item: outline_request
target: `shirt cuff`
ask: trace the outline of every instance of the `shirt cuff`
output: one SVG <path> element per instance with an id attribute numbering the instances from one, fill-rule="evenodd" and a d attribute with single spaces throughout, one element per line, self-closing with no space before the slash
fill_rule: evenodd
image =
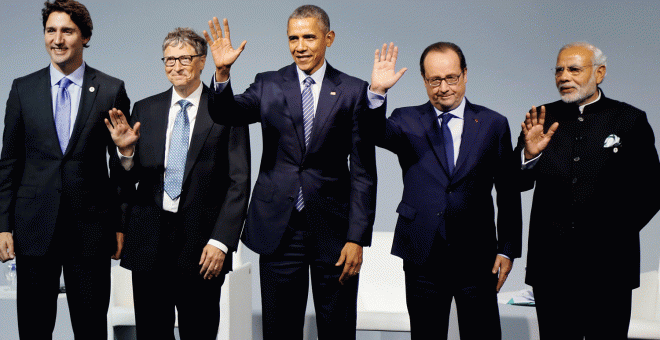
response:
<path id="1" fill-rule="evenodd" d="M 229 82 L 230 79 L 224 82 L 216 82 L 215 79 L 215 74 L 213 74 L 212 77 L 211 84 L 213 84 L 213 86 L 215 93 L 221 93 L 225 88 Z"/>
<path id="2" fill-rule="evenodd" d="M 542 154 L 541 152 L 537 157 L 536 157 L 530 160 L 525 160 L 524 150 L 522 150 L 521 153 L 521 169 L 524 170 L 532 169 L 535 166 Z"/>
<path id="3" fill-rule="evenodd" d="M 210 239 L 208 242 L 208 244 L 213 246 L 219 249 L 225 253 L 226 254 L 228 254 L 228 247 L 222 243 L 214 239 Z"/>
<path id="4" fill-rule="evenodd" d="M 369 88 L 367 92 L 368 105 L 370 109 L 374 109 L 378 108 L 383 105 L 384 102 L 386 98 L 386 94 L 382 95 L 372 92 Z"/>
<path id="5" fill-rule="evenodd" d="M 117 147 L 117 153 L 121 164 L 126 171 L 130 171 L 133 167 L 134 163 L 133 159 L 134 153 L 132 155 L 128 156 L 123 155 L 121 152 L 120 153 Z"/>
<path id="6" fill-rule="evenodd" d="M 511 258 L 503 254 L 498 254 L 498 255 L 510 260 L 511 260 Z"/>

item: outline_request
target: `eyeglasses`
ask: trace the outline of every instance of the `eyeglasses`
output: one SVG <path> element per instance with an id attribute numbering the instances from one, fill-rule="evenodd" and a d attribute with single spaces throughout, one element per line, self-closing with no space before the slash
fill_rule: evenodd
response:
<path id="1" fill-rule="evenodd" d="M 188 66 L 191 64 L 194 57 L 198 57 L 203 56 L 203 54 L 199 54 L 197 55 L 184 55 L 177 57 L 165 57 L 161 58 L 161 59 L 167 67 L 173 67 L 175 64 L 178 59 L 180 63 L 183 66 Z"/>
<path id="2" fill-rule="evenodd" d="M 592 66 L 596 67 L 597 66 L 601 66 L 598 64 L 588 64 L 590 65 L 580 66 L 569 66 L 565 68 L 563 67 L 556 67 L 552 69 L 555 73 L 555 77 L 559 77 L 566 70 L 573 76 L 577 76 L 581 74 L 586 68 Z"/>
<path id="3" fill-rule="evenodd" d="M 460 75 L 451 75 L 444 78 L 439 78 L 425 79 L 429 86 L 433 87 L 437 87 L 441 85 L 443 80 L 447 82 L 448 85 L 456 85 L 458 82 L 462 73 L 462 72 L 458 74 Z"/>

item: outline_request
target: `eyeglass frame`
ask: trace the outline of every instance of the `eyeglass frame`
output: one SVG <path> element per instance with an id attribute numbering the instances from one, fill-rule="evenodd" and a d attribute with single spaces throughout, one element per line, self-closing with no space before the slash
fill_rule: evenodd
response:
<path id="1" fill-rule="evenodd" d="M 591 67 L 596 68 L 600 66 L 602 66 L 602 64 L 586 64 L 588 65 L 581 66 L 555 67 L 551 69 L 554 73 L 555 77 L 557 77 L 562 74 L 565 70 L 569 72 L 572 76 L 577 76 L 581 74 L 586 68 Z M 572 71 L 570 70 L 571 68 L 578 69 L 577 71 Z"/>
<path id="2" fill-rule="evenodd" d="M 161 58 L 165 66 L 170 67 L 171 67 L 175 66 L 177 61 L 183 66 L 187 66 L 191 65 L 195 57 L 200 57 L 205 55 L 203 54 L 198 54 L 196 55 L 182 55 L 178 57 L 165 57 Z M 190 58 L 190 63 L 186 64 L 182 63 L 182 58 Z M 174 60 L 173 64 L 171 65 L 167 65 L 167 60 Z"/>
<path id="3" fill-rule="evenodd" d="M 458 84 L 460 80 L 460 77 L 463 75 L 464 71 L 461 71 L 456 77 L 456 78 L 455 82 L 451 83 L 450 82 L 448 78 L 453 76 L 454 75 L 447 76 L 449 77 L 439 78 L 435 78 L 434 77 L 433 82 L 438 81 L 440 82 L 436 85 L 431 84 L 431 80 L 426 78 L 424 78 L 426 83 L 431 87 L 435 88 L 441 86 L 443 81 L 444 81 L 448 84 L 446 85 L 452 86 Z"/>

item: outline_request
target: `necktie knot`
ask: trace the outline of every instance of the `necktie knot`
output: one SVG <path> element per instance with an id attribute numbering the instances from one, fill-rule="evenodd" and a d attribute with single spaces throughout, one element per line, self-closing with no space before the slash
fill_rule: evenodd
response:
<path id="1" fill-rule="evenodd" d="M 180 106 L 182 111 L 185 112 L 187 112 L 187 110 L 192 104 L 192 103 L 186 100 L 182 99 L 177 102 Z"/>
<path id="2" fill-rule="evenodd" d="M 441 114 L 440 117 L 442 120 L 442 124 L 448 124 L 451 119 L 455 117 L 455 116 L 448 112 L 445 112 Z"/>
<path id="3" fill-rule="evenodd" d="M 72 83 L 72 81 L 66 77 L 63 77 L 59 82 L 59 87 L 62 89 L 67 89 L 70 84 Z"/>
<path id="4" fill-rule="evenodd" d="M 303 84 L 306 88 L 309 87 L 315 83 L 315 82 L 312 77 L 308 77 L 304 79 Z"/>

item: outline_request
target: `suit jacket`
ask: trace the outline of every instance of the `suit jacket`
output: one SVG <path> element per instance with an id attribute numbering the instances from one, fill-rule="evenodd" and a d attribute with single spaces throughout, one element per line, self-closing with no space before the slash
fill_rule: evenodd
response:
<path id="1" fill-rule="evenodd" d="M 315 241 L 318 258 L 327 263 L 336 263 L 345 242 L 351 241 L 364 246 L 370 245 L 375 212 L 376 185 L 375 148 L 360 120 L 367 118 L 367 83 L 338 71 L 328 64 L 321 88 L 309 148 L 305 147 L 300 85 L 295 63 L 276 71 L 258 74 L 254 82 L 243 94 L 234 96 L 230 84 L 220 93 L 214 95 L 215 104 L 226 109 L 212 111 L 212 118 L 222 124 L 238 125 L 261 122 L 263 141 L 263 151 L 259 173 L 254 189 L 242 238 L 247 247 L 260 254 L 271 254 L 276 250 L 287 226 L 301 186 L 308 218 L 309 229 Z"/>
<path id="2" fill-rule="evenodd" d="M 452 259 L 460 262 L 457 268 L 465 269 L 464 277 L 470 273 L 490 273 L 497 254 L 501 253 L 513 259 L 520 257 L 522 227 L 520 195 L 513 179 L 515 165 L 512 161 L 511 136 L 507 119 L 501 115 L 485 107 L 472 104 L 465 98 L 464 124 L 460 149 L 453 175 L 449 175 L 446 157 L 437 116 L 431 103 L 396 109 L 386 121 L 384 114 L 380 118 L 376 144 L 397 154 L 402 170 L 404 186 L 403 197 L 397 209 L 399 216 L 395 231 L 392 253 L 415 265 L 422 265 L 429 261 L 432 248 L 450 255 Z M 492 193 L 493 185 L 497 191 L 497 224 L 496 228 Z"/>
<path id="3" fill-rule="evenodd" d="M 563 277 L 571 283 L 580 282 L 632 289 L 639 286 L 640 258 L 639 232 L 660 209 L 660 201 L 656 194 L 660 188 L 660 166 L 654 140 L 654 135 L 644 112 L 624 103 L 606 97 L 603 93 L 600 100 L 585 107 L 583 115 L 579 113 L 578 105 L 564 103 L 559 101 L 546 105 L 545 130 L 555 122 L 559 122 L 558 128 L 533 169 L 521 171 L 519 177 L 522 191 L 535 188 L 530 223 L 529 243 L 526 283 L 535 286 L 546 283 L 554 285 Z M 604 147 L 609 135 L 619 136 L 619 145 Z M 520 136 L 516 150 L 518 158 L 524 147 L 524 136 Z M 557 275 L 558 259 L 561 263 L 561 275 Z"/>
<path id="4" fill-rule="evenodd" d="M 116 248 L 115 231 L 119 231 L 121 215 L 118 197 L 118 184 L 108 176 L 107 148 L 114 148 L 114 144 L 104 123 L 110 109 L 114 107 L 123 110 L 128 110 L 130 104 L 122 81 L 94 69 L 86 65 L 78 113 L 67 150 L 62 154 L 58 139 L 53 114 L 49 67 L 14 80 L 6 108 L 2 155 L 0 162 L 0 232 L 13 232 L 17 255 L 43 256 L 52 246 L 51 242 L 57 225 L 67 244 L 61 248 L 75 254 L 82 255 L 112 254 Z M 117 155 L 110 152 L 110 169 L 113 173 L 119 165 Z"/>
<path id="5" fill-rule="evenodd" d="M 237 249 L 247 207 L 250 184 L 249 136 L 247 127 L 227 127 L 213 123 L 209 115 L 208 104 L 208 88 L 204 86 L 188 151 L 178 211 L 182 225 L 180 231 L 182 238 L 176 264 L 179 269 L 189 272 L 198 272 L 202 252 L 210 238 L 226 244 L 230 250 L 225 259 L 223 270 L 231 270 L 231 251 Z M 129 213 L 125 223 L 125 245 L 121 266 L 134 271 L 147 271 L 166 266 L 171 266 L 172 253 L 177 250 L 162 248 L 169 236 L 164 229 L 163 207 L 166 133 L 173 88 L 135 103 L 131 117 L 131 125 L 140 122 L 143 128 L 133 156 L 134 165 L 128 172 L 124 171 L 125 199 L 128 203 Z M 134 190 L 136 182 L 139 186 Z"/>

